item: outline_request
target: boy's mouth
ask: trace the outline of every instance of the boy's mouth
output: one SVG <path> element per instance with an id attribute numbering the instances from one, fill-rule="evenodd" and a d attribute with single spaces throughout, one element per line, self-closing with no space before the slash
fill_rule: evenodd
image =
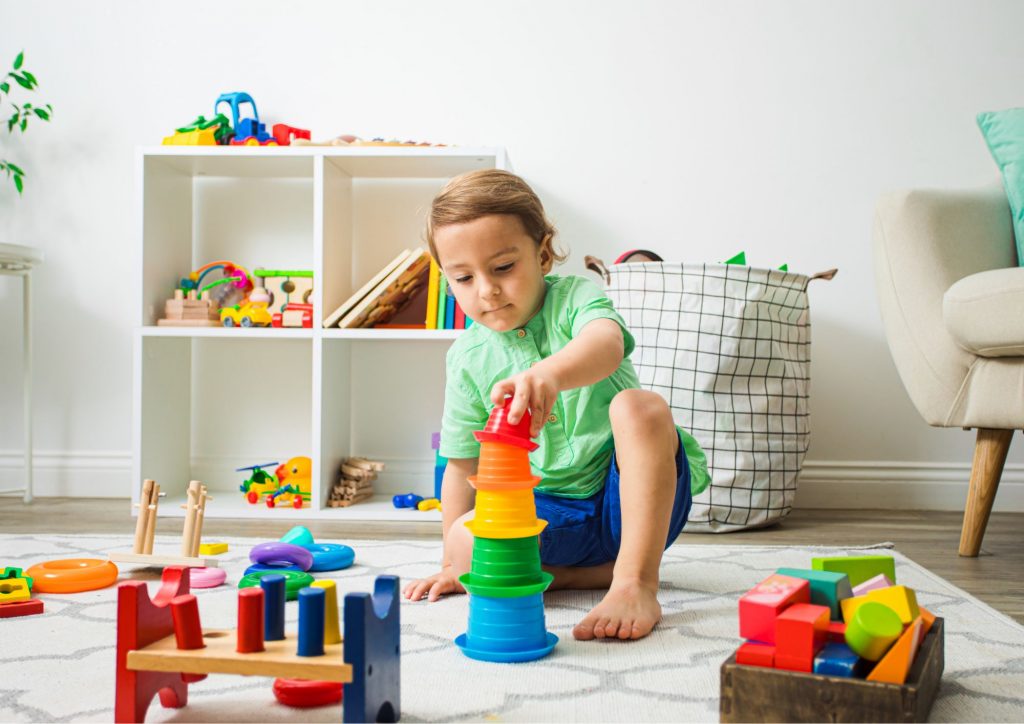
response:
<path id="1" fill-rule="evenodd" d="M 504 305 L 493 309 L 485 310 L 484 311 L 485 314 L 498 312 L 501 311 L 510 306 L 511 305 L 507 304 Z"/>

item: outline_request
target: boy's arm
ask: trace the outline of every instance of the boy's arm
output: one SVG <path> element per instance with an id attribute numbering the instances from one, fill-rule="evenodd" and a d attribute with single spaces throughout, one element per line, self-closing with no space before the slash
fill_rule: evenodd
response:
<path id="1" fill-rule="evenodd" d="M 475 491 L 468 482 L 468 477 L 477 473 L 478 458 L 449 458 L 443 475 L 441 496 L 444 549 L 442 561 L 442 570 L 451 565 L 449 545 L 449 532 L 456 519 L 473 509 L 475 501 Z"/>
<path id="2" fill-rule="evenodd" d="M 507 395 L 514 396 L 508 415 L 508 423 L 516 425 L 528 409 L 532 411 L 531 437 L 538 435 L 561 391 L 593 384 L 610 376 L 621 365 L 625 352 L 625 340 L 620 325 L 609 318 L 596 318 L 586 324 L 574 338 L 559 351 L 537 363 L 527 370 L 496 384 L 491 391 L 492 402 L 499 406 Z"/>

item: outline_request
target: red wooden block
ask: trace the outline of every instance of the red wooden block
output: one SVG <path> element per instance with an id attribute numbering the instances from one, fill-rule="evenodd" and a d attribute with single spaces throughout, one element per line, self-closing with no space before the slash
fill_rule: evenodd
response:
<path id="1" fill-rule="evenodd" d="M 776 618 L 776 648 L 775 667 L 801 671 L 812 671 L 814 655 L 825 645 L 828 635 L 830 612 L 830 607 L 807 603 L 799 603 L 789 607 Z"/>
<path id="2" fill-rule="evenodd" d="M 43 613 L 44 607 L 43 601 L 38 599 L 25 600 L 10 602 L 0 605 L 0 619 L 25 616 Z"/>
<path id="3" fill-rule="evenodd" d="M 753 642 L 746 642 L 740 646 L 736 653 L 736 663 L 753 666 L 759 666 L 769 668 L 773 667 L 775 655 L 775 646 Z"/>
<path id="4" fill-rule="evenodd" d="M 773 574 L 741 597 L 739 603 L 740 637 L 751 640 L 771 644 L 775 644 L 775 618 L 785 609 L 793 604 L 810 602 L 810 586 L 807 580 L 779 574 Z"/>
<path id="5" fill-rule="evenodd" d="M 845 637 L 846 623 L 839 621 L 830 621 L 828 625 L 828 632 L 827 634 L 828 642 L 845 643 Z"/>

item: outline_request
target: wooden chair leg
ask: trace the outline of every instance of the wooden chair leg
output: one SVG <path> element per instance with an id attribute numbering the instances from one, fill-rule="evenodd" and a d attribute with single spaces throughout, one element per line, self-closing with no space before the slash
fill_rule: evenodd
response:
<path id="1" fill-rule="evenodd" d="M 959 556 L 976 557 L 979 552 L 1001 476 L 1014 430 L 978 428 L 972 469 L 959 549 Z"/>

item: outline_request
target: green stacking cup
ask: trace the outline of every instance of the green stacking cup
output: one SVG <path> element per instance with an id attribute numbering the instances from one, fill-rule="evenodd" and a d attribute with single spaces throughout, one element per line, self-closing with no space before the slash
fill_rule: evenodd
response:
<path id="1" fill-rule="evenodd" d="M 544 591 L 551 584 L 552 576 L 542 570 L 538 535 L 523 538 L 503 539 L 475 538 L 470 572 L 459 578 L 470 594 L 501 598 L 521 597 Z"/>

